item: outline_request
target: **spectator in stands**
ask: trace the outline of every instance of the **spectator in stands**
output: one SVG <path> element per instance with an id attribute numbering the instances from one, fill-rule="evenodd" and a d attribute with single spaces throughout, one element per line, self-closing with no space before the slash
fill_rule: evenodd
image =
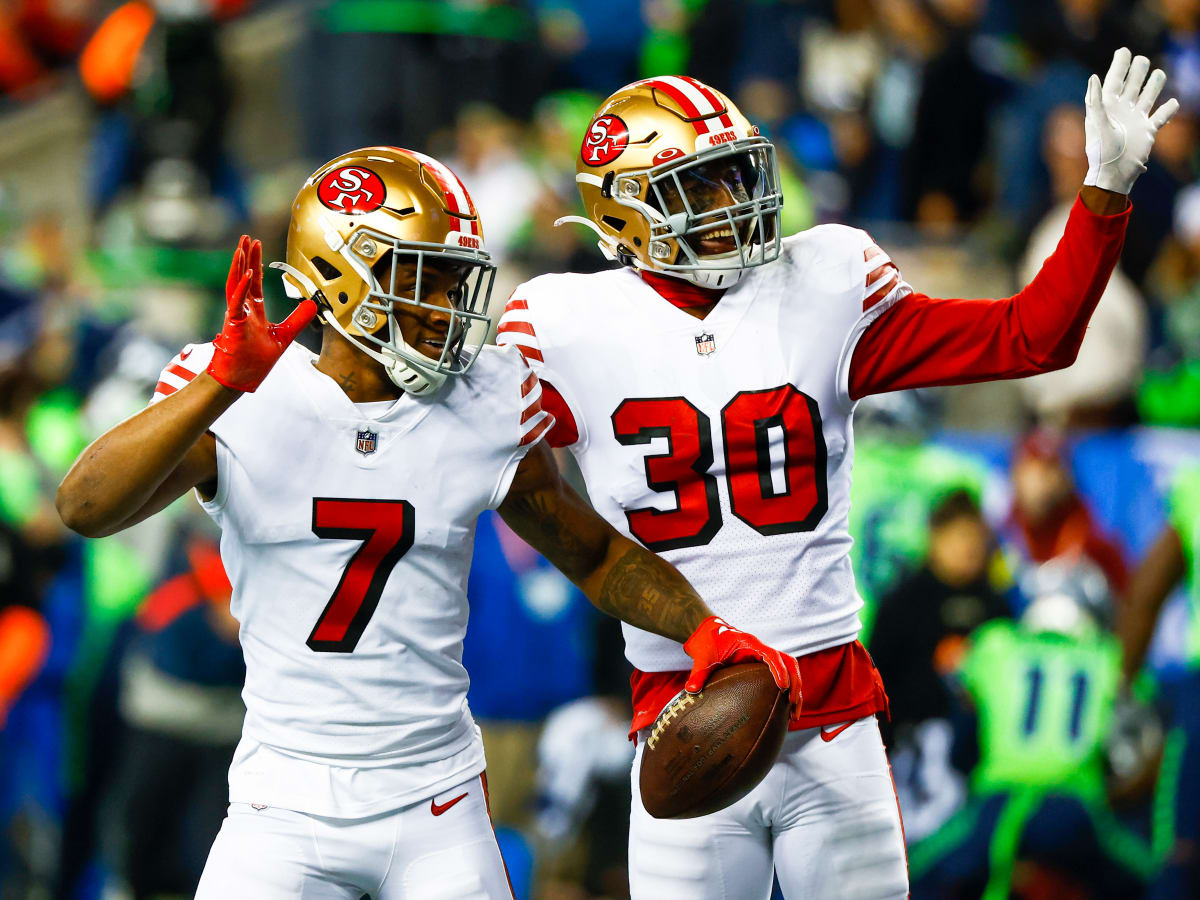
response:
<path id="1" fill-rule="evenodd" d="M 863 625 L 859 639 L 869 644 L 879 601 L 926 562 L 929 542 L 929 516 L 934 507 L 955 490 L 965 490 L 982 506 L 989 483 L 997 479 L 981 460 L 930 440 L 940 413 L 939 399 L 933 391 L 913 390 L 870 396 L 860 401 L 855 413 L 855 477 L 851 489 L 849 527 L 854 543 L 851 554 L 857 588 L 865 604 L 859 615 Z"/>
<path id="2" fill-rule="evenodd" d="M 902 207 L 905 217 L 930 230 L 944 233 L 956 225 L 974 220 L 987 200 L 987 185 L 981 169 L 988 141 L 988 124 L 998 95 L 996 81 L 981 66 L 974 31 L 987 4 L 981 0 L 940 0 L 922 5 L 930 19 L 931 47 L 928 59 L 921 71 L 920 89 L 916 102 L 912 136 L 904 158 L 905 194 Z"/>
<path id="3" fill-rule="evenodd" d="M 881 600 L 870 649 L 888 688 L 893 727 L 898 729 L 949 715 L 951 697 L 941 678 L 955 668 L 964 638 L 983 622 L 1010 614 L 1007 602 L 990 580 L 989 567 L 994 548 L 993 537 L 974 498 L 964 489 L 953 490 L 934 506 L 929 517 L 929 549 L 922 567 Z"/>
<path id="4" fill-rule="evenodd" d="M 1007 536 L 1013 545 L 1029 560 L 1039 564 L 1058 557 L 1089 558 L 1103 571 L 1114 591 L 1123 591 L 1129 577 L 1123 550 L 1115 539 L 1102 533 L 1076 486 L 1067 461 L 1067 444 L 1061 432 L 1042 427 L 1027 433 L 1016 449 L 1012 463 L 1013 505 Z"/>
<path id="5" fill-rule="evenodd" d="M 177 192 L 182 184 L 203 197 L 211 193 L 226 202 L 229 217 L 244 221 L 248 216 L 244 185 L 226 146 L 226 130 L 233 99 L 232 85 L 218 46 L 218 21 L 239 11 L 245 0 L 215 0 L 210 4 L 152 4 L 131 0 L 112 11 L 94 32 L 79 59 L 79 71 L 84 84 L 102 112 L 93 138 L 91 184 L 94 209 L 102 213 L 125 188 L 140 186 L 151 174 L 160 181 L 169 176 Z"/>
<path id="6" fill-rule="evenodd" d="M 143 601 L 133 622 L 133 634 L 121 661 L 119 708 L 126 729 L 121 756 L 122 813 L 125 835 L 122 871 L 135 899 L 149 898 L 165 894 L 188 895 L 194 893 L 210 847 L 225 815 L 227 770 L 240 735 L 244 710 L 239 695 L 246 674 L 237 636 L 238 625 L 229 611 L 231 588 L 215 543 L 195 536 L 186 543 L 187 571 L 164 582 Z"/>
<path id="7" fill-rule="evenodd" d="M 454 130 L 454 152 L 447 161 L 471 189 L 471 196 L 487 226 L 488 247 L 492 257 L 501 267 L 500 277 L 505 278 L 503 264 L 516 248 L 537 200 L 541 185 L 535 170 L 525 156 L 518 124 L 490 105 L 474 104 L 466 107 L 459 114 Z M 496 292 L 506 295 L 514 285 Z"/>
<path id="8" fill-rule="evenodd" d="M 887 687 L 890 707 L 891 754 L 909 840 L 927 835 L 957 808 L 963 793 L 961 779 L 950 769 L 953 699 L 945 679 L 956 668 L 966 637 L 983 622 L 1010 614 L 1007 602 L 989 579 L 989 561 L 993 558 L 994 540 L 975 499 L 967 490 L 957 488 L 934 505 L 928 519 L 929 543 L 923 566 L 881 600 L 869 648 Z"/>

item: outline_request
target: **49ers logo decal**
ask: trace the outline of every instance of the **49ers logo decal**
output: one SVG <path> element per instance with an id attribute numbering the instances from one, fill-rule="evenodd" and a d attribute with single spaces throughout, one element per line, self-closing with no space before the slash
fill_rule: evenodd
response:
<path id="1" fill-rule="evenodd" d="M 336 212 L 346 215 L 370 213 L 382 206 L 387 195 L 383 180 L 371 170 L 358 166 L 346 166 L 331 171 L 322 178 L 317 189 L 318 196 L 323 205 Z"/>
<path id="2" fill-rule="evenodd" d="M 620 117 L 613 115 L 605 115 L 596 119 L 589 128 L 581 148 L 581 158 L 586 165 L 595 167 L 607 165 L 617 158 L 629 144 L 629 134 L 627 126 Z"/>

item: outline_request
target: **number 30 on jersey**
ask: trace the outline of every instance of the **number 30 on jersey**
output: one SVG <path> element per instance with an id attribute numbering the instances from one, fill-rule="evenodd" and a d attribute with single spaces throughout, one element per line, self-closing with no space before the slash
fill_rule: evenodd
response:
<path id="1" fill-rule="evenodd" d="M 765 536 L 814 530 L 828 509 L 827 454 L 817 402 L 790 384 L 764 390 L 739 392 L 721 411 L 721 436 L 724 445 L 730 509 L 741 520 Z M 683 397 L 626 399 L 611 415 L 616 440 L 626 446 L 646 444 L 659 437 L 668 440 L 666 453 L 646 455 L 644 462 L 648 486 L 654 491 L 675 493 L 677 508 L 664 511 L 649 507 L 626 512 L 632 534 L 651 550 L 660 551 L 706 545 L 723 525 L 716 477 L 709 471 L 714 463 L 712 426 L 709 417 Z M 771 429 L 783 432 L 782 486 L 772 480 Z"/>

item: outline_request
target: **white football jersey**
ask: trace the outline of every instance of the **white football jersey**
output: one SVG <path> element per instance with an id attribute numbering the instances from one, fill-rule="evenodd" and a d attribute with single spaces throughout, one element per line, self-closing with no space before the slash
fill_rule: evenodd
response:
<path id="1" fill-rule="evenodd" d="M 468 614 L 466 588 L 477 516 L 502 502 L 520 461 L 553 420 L 540 409 L 541 386 L 517 351 L 485 347 L 470 374 L 453 378 L 431 399 L 405 395 L 393 403 L 354 404 L 333 379 L 314 368 L 315 354 L 293 343 L 256 391 L 240 398 L 213 424 L 218 464 L 217 493 L 204 507 L 222 529 L 221 555 L 233 586 L 231 610 L 238 621 L 247 671 L 243 696 L 248 713 L 230 773 L 230 801 L 276 806 L 324 816 L 357 817 L 414 803 L 476 775 L 484 768 L 483 745 L 467 706 L 468 676 L 460 661 Z M 208 344 L 187 346 L 165 369 L 153 399 L 163 399 L 206 368 L 214 349 Z"/>
<path id="2" fill-rule="evenodd" d="M 595 507 L 613 526 L 664 556 L 688 578 L 715 613 L 781 650 L 800 655 L 854 641 L 860 629 L 847 522 L 853 447 L 849 368 L 854 347 L 869 323 L 911 291 L 887 256 L 860 230 L 826 224 L 786 239 L 779 260 L 748 271 L 702 321 L 671 305 L 629 268 L 587 275 L 546 275 L 527 282 L 513 293 L 499 327 L 498 342 L 519 347 L 544 381 L 562 393 L 579 429 L 573 447 Z M 641 671 L 685 670 L 691 663 L 677 642 L 625 625 L 627 657 Z"/>

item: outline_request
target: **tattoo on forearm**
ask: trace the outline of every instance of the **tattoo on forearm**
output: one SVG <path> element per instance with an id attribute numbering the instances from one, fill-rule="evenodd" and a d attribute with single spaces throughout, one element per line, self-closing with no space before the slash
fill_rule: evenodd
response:
<path id="1" fill-rule="evenodd" d="M 603 559 L 603 553 L 581 536 L 579 523 L 566 514 L 558 497 L 552 494 L 539 492 L 522 496 L 507 504 L 502 508 L 506 521 L 568 577 L 577 580 L 598 568 Z"/>
<path id="2" fill-rule="evenodd" d="M 617 537 L 611 528 L 570 490 L 511 491 L 499 510 L 505 521 L 563 573 L 588 591 L 589 598 L 599 609 L 630 624 L 679 641 L 685 641 L 710 611 L 684 578 L 674 568 L 645 549 Z M 604 570 L 608 558 L 619 553 L 619 558 Z"/>
<path id="3" fill-rule="evenodd" d="M 636 548 L 628 550 L 611 568 L 604 581 L 596 601 L 600 608 L 638 627 L 681 641 L 685 640 L 705 617 L 705 608 L 697 594 L 679 573 L 644 549 Z"/>

